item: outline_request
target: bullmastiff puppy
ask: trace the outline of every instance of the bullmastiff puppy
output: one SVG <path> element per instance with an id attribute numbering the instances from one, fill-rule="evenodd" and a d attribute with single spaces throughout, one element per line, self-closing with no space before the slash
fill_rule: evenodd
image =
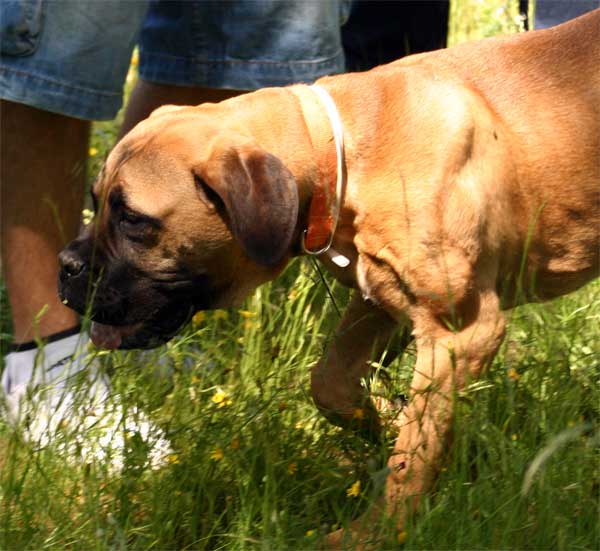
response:
<path id="1" fill-rule="evenodd" d="M 317 406 L 337 424 L 349 423 L 365 399 L 361 379 L 368 376 L 370 357 L 381 352 L 399 325 L 409 329 L 416 342 L 417 356 L 409 402 L 398 417 L 396 446 L 389 460 L 383 508 L 401 524 L 406 513 L 432 485 L 451 435 L 454 394 L 479 377 L 500 346 L 506 329 L 502 310 L 524 302 L 546 300 L 575 290 L 599 274 L 600 209 L 600 9 L 554 28 L 482 41 L 410 57 L 366 72 L 320 79 L 317 88 L 302 85 L 261 90 L 217 104 L 160 108 L 123 138 L 112 151 L 93 188 L 97 217 L 61 254 L 60 295 L 79 313 L 91 312 L 93 341 L 107 348 L 151 348 L 169 340 L 197 310 L 234 306 L 261 284 L 276 277 L 292 257 L 313 253 L 344 284 L 356 290 L 325 357 L 312 371 L 312 395 Z M 375 403 L 363 420 L 371 432 L 380 429 Z"/>

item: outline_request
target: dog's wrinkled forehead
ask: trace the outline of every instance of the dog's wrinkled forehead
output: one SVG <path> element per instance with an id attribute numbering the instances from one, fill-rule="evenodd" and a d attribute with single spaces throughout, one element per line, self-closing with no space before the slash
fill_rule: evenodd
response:
<path id="1" fill-rule="evenodd" d="M 122 167 L 134 154 L 133 149 L 120 142 L 111 152 L 102 166 L 100 171 L 92 187 L 92 194 L 97 211 L 100 206 L 104 207 L 110 203 L 109 198 L 111 194 L 117 193 L 117 189 L 123 188 L 119 181 L 120 171 Z"/>
<path id="2" fill-rule="evenodd" d="M 139 142 L 121 141 L 109 156 L 93 187 L 93 194 L 110 209 L 112 199 L 117 197 L 133 211 L 158 218 L 165 216 L 175 208 L 175 203 L 181 200 L 181 194 L 193 188 L 193 175 L 177 157 L 166 153 L 150 141 Z"/>

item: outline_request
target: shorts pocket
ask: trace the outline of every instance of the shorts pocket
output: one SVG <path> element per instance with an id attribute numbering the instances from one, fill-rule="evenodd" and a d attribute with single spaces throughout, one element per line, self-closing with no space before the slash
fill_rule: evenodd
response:
<path id="1" fill-rule="evenodd" d="M 43 0 L 0 0 L 0 53 L 4 55 L 23 56 L 31 55 L 37 49 L 42 30 L 43 20 Z"/>

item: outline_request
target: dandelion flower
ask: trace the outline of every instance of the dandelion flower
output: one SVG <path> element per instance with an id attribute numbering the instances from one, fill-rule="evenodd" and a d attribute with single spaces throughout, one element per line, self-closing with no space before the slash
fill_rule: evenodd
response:
<path id="1" fill-rule="evenodd" d="M 194 326 L 200 325 L 201 324 L 205 321 L 206 317 L 206 313 L 203 311 L 197 311 L 192 318 L 192 322 Z"/>
<path id="2" fill-rule="evenodd" d="M 515 369 L 511 367 L 507 372 L 507 376 L 514 381 L 518 381 L 520 378 L 520 376 L 516 369 Z"/>
<path id="3" fill-rule="evenodd" d="M 168 462 L 172 464 L 179 464 L 180 460 L 179 461 L 179 457 L 177 454 L 173 453 L 168 456 Z"/>
<path id="4" fill-rule="evenodd" d="M 228 312 L 224 310 L 217 310 L 213 312 L 213 319 L 217 320 L 221 319 L 224 320 L 228 319 Z"/>
<path id="5" fill-rule="evenodd" d="M 216 447 L 213 451 L 210 456 L 210 458 L 214 461 L 219 461 L 223 459 L 224 455 L 223 451 L 220 447 Z"/>
<path id="6" fill-rule="evenodd" d="M 211 401 L 214 403 L 220 408 L 231 405 L 232 401 L 228 394 L 222 391 L 223 390 L 219 390 L 212 395 Z"/>
<path id="7" fill-rule="evenodd" d="M 316 531 L 311 529 L 307 531 L 305 535 L 309 538 L 313 536 L 314 536 L 315 532 Z"/>
<path id="8" fill-rule="evenodd" d="M 364 409 L 360 408 L 356 408 L 353 413 L 353 419 L 360 420 L 364 419 L 365 414 Z"/>
<path id="9" fill-rule="evenodd" d="M 97 155 L 98 153 L 98 149 L 94 147 L 90 147 L 88 152 L 89 154 L 89 156 L 93 157 Z"/>
<path id="10" fill-rule="evenodd" d="M 346 493 L 348 497 L 358 497 L 360 494 L 361 488 L 361 484 L 360 480 L 358 480 L 347 489 Z"/>

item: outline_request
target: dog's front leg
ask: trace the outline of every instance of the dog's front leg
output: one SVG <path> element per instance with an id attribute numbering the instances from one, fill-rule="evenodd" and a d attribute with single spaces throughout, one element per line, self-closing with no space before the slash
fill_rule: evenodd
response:
<path id="1" fill-rule="evenodd" d="M 324 415 L 335 424 L 356 428 L 372 439 L 377 439 L 381 429 L 377 411 L 367 396 L 360 380 L 367 377 L 370 371 L 369 360 L 380 355 L 385 351 L 391 337 L 398 325 L 387 313 L 365 300 L 357 293 L 351 301 L 338 327 L 334 338 L 325 357 L 313 368 L 311 379 L 311 388 L 314 401 Z"/>
<path id="2" fill-rule="evenodd" d="M 401 527 L 405 519 L 405 513 L 417 505 L 420 497 L 430 489 L 440 468 L 443 457 L 449 443 L 456 396 L 469 382 L 477 379 L 486 365 L 492 360 L 504 336 L 505 322 L 499 308 L 499 301 L 495 291 L 490 289 L 475 293 L 469 304 L 474 316 L 467 326 L 460 329 L 450 330 L 446 324 L 425 308 L 417 309 L 413 318 L 417 347 L 417 360 L 411 386 L 410 404 L 403 410 L 400 433 L 395 444 L 394 451 L 388 462 L 389 473 L 386 483 L 386 507 L 389 514 L 394 516 Z"/>
<path id="3" fill-rule="evenodd" d="M 495 354 L 504 336 L 505 322 L 500 311 L 498 298 L 494 290 L 486 290 L 472 295 L 470 308 L 474 314 L 469 324 L 458 330 L 450 330 L 440 317 L 424 307 L 416 306 L 412 316 L 417 345 L 417 360 L 411 385 L 410 403 L 403 411 L 396 424 L 400 429 L 388 466 L 384 502 L 375 504 L 368 514 L 352 522 L 349 530 L 340 530 L 327 536 L 327 548 L 338 549 L 350 544 L 353 549 L 379 549 L 380 544 L 372 534 L 373 525 L 385 510 L 401 530 L 404 526 L 408 512 L 418 505 L 419 498 L 432 487 L 450 440 L 456 394 L 470 381 L 477 379 Z"/>

